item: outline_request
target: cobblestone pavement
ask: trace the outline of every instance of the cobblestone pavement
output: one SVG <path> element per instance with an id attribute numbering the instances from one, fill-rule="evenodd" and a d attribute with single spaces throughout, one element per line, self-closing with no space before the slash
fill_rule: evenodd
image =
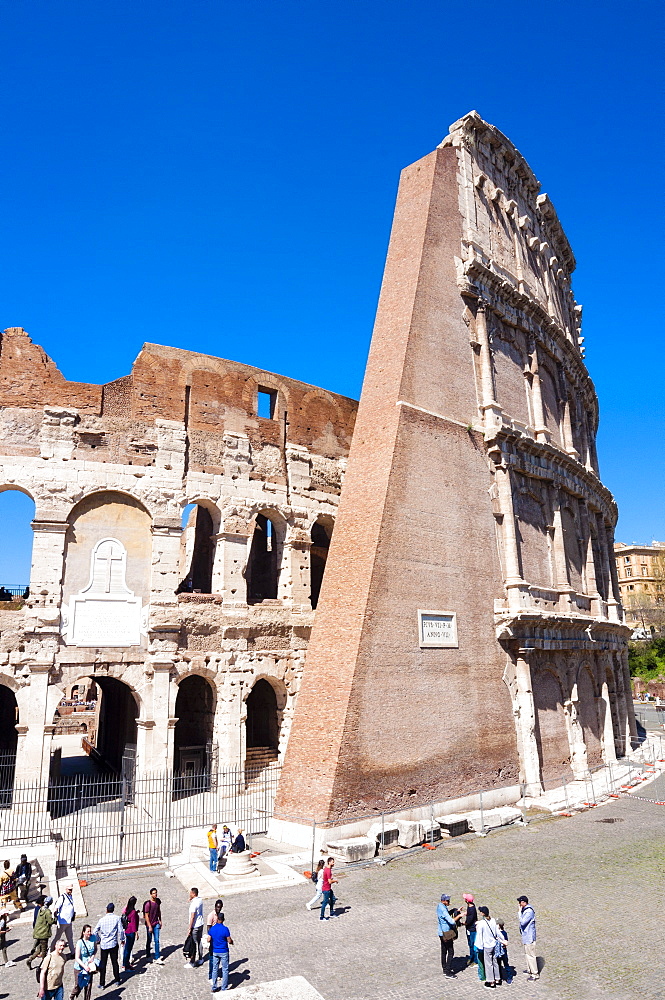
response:
<path id="1" fill-rule="evenodd" d="M 662 961 L 665 932 L 658 929 L 662 907 L 665 852 L 665 807 L 625 797 L 571 818 L 548 819 L 498 831 L 483 839 L 468 837 L 379 866 L 342 873 L 338 889 L 340 915 L 323 923 L 303 906 L 312 889 L 306 885 L 229 897 L 225 909 L 234 941 L 231 970 L 234 987 L 302 975 L 328 1000 L 455 1000 L 484 993 L 472 968 L 461 970 L 455 981 L 444 980 L 440 971 L 435 909 L 440 892 L 447 890 L 458 904 L 463 892 L 475 892 L 477 904 L 488 904 L 494 916 L 504 917 L 510 938 L 510 958 L 519 972 L 512 985 L 502 986 L 502 995 L 559 1000 L 665 1000 L 665 967 Z M 110 1000 L 202 998 L 209 995 L 206 969 L 184 970 L 181 948 L 186 921 L 187 899 L 181 885 L 158 869 L 98 877 L 84 892 L 92 924 L 110 899 L 123 906 L 131 893 L 145 900 L 151 885 L 158 885 L 164 913 L 163 941 L 166 966 L 145 966 L 143 932 L 137 954 L 139 966 L 121 986 L 93 992 Z M 516 895 L 527 892 L 538 915 L 538 953 L 545 961 L 540 982 L 528 983 L 516 927 Z M 34 979 L 24 965 L 0 971 L 0 1000 L 31 1000 L 35 995 Z M 26 957 L 29 929 L 21 926 L 8 936 L 10 958 Z M 640 788 L 640 794 L 656 798 L 665 795 L 665 776 Z"/>

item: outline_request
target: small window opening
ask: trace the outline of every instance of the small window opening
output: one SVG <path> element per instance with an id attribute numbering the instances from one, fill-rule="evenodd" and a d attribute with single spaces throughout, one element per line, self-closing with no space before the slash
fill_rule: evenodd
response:
<path id="1" fill-rule="evenodd" d="M 273 419 L 275 414 L 277 395 L 277 391 L 264 388 L 259 388 L 257 394 L 257 412 L 259 417 L 267 419 Z"/>
<path id="2" fill-rule="evenodd" d="M 331 520 L 317 520 L 312 527 L 311 533 L 310 564 L 310 601 L 313 610 L 317 607 L 329 549 L 333 526 Z"/>

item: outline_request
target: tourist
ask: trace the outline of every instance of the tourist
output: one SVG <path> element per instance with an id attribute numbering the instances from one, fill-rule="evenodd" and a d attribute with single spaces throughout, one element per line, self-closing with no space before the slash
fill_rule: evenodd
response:
<path id="1" fill-rule="evenodd" d="M 508 935 L 505 929 L 505 924 L 503 920 L 497 920 L 497 924 L 499 932 L 499 938 L 496 951 L 498 965 L 500 973 L 500 977 L 510 984 L 513 977 L 513 971 L 510 966 L 507 951 Z"/>
<path id="2" fill-rule="evenodd" d="M 6 933 L 9 928 L 9 916 L 7 908 L 1 908 L 0 913 L 0 964 L 8 968 L 17 964 L 7 958 Z"/>
<path id="3" fill-rule="evenodd" d="M 43 959 L 40 969 L 40 983 L 38 996 L 47 1000 L 63 1000 L 64 988 L 63 982 L 66 960 L 64 955 L 65 941 L 61 938 L 56 944 L 54 949 Z"/>
<path id="4" fill-rule="evenodd" d="M 224 824 L 221 836 L 218 840 L 218 848 L 219 852 L 218 863 L 218 869 L 224 866 L 221 862 L 225 862 L 226 856 L 230 851 L 231 849 L 233 838 L 230 830 L 228 826 Z"/>
<path id="5" fill-rule="evenodd" d="M 330 916 L 334 916 L 334 906 L 336 899 L 332 887 L 338 880 L 334 879 L 332 875 L 333 869 L 335 862 L 333 857 L 328 857 L 326 866 L 324 866 L 321 886 L 323 897 L 321 905 L 320 920 L 326 919 L 325 914 L 326 905 L 329 905 L 330 912 Z"/>
<path id="6" fill-rule="evenodd" d="M 233 842 L 231 849 L 232 853 L 240 853 L 246 851 L 246 845 L 242 829 L 239 828 L 236 836 Z"/>
<path id="7" fill-rule="evenodd" d="M 469 951 L 469 955 L 468 964 L 470 965 L 477 961 L 477 954 L 475 947 L 477 912 L 474 902 L 474 895 L 467 893 L 462 896 L 467 905 L 464 912 L 464 923 Z"/>
<path id="8" fill-rule="evenodd" d="M 211 872 L 217 872 L 218 856 L 217 824 L 212 824 L 207 834 L 207 839 L 210 858 L 209 863 L 209 868 Z"/>
<path id="9" fill-rule="evenodd" d="M 491 918 L 488 907 L 481 905 L 478 909 L 479 918 L 476 927 L 476 938 L 475 945 L 479 953 L 482 949 L 484 961 L 485 987 L 492 988 L 502 984 L 496 954 L 496 947 L 499 941 L 499 931 L 495 919 Z"/>
<path id="10" fill-rule="evenodd" d="M 306 908 L 310 910 L 322 901 L 323 897 L 323 891 L 322 887 L 323 877 L 323 870 L 326 863 L 322 860 L 318 861 L 316 871 L 312 874 L 311 878 L 316 887 L 316 892 L 314 898 L 305 904 Z"/>
<path id="11" fill-rule="evenodd" d="M 121 983 L 118 959 L 119 947 L 125 940 L 125 935 L 121 920 L 114 912 L 114 903 L 110 902 L 106 908 L 106 914 L 98 922 L 95 928 L 94 933 L 100 945 L 100 980 L 99 987 L 104 989 L 107 963 L 110 957 L 114 978 L 110 985 Z"/>
<path id="12" fill-rule="evenodd" d="M 132 967 L 131 954 L 133 949 L 138 931 L 139 921 L 139 915 L 136 909 L 137 896 L 131 896 L 128 901 L 126 906 L 123 911 L 121 919 L 125 933 L 125 942 L 123 952 L 123 971 L 128 972 Z"/>
<path id="13" fill-rule="evenodd" d="M 536 954 L 536 917 L 535 912 L 526 895 L 522 895 L 517 898 L 519 906 L 518 916 L 521 938 L 525 951 L 527 967 L 524 971 L 528 973 L 528 981 L 539 980 L 539 972 Z"/>
<path id="14" fill-rule="evenodd" d="M 84 924 L 82 929 L 81 936 L 76 946 L 74 966 L 75 974 L 75 984 L 70 996 L 70 1000 L 75 1000 L 82 992 L 83 1000 L 90 1000 L 92 988 L 92 977 L 97 967 L 96 955 L 97 943 L 92 934 L 91 924 Z"/>
<path id="15" fill-rule="evenodd" d="M 50 909 L 50 907 L 53 901 L 51 896 L 46 896 L 42 905 L 39 909 L 33 927 L 33 938 L 35 943 L 32 952 L 28 958 L 26 963 L 28 968 L 32 968 L 32 960 L 37 957 L 41 960 L 46 956 L 48 949 L 48 944 L 52 929 L 55 919 Z"/>
<path id="16" fill-rule="evenodd" d="M 154 938 L 155 964 L 164 965 L 164 961 L 160 954 L 160 934 L 162 925 L 161 902 L 157 894 L 158 890 L 154 887 L 150 889 L 150 898 L 143 903 L 143 912 L 146 929 L 146 960 L 150 961 L 151 955 L 151 944 Z"/>
<path id="17" fill-rule="evenodd" d="M 28 861 L 26 854 L 22 854 L 19 863 L 14 872 L 14 876 L 16 880 L 19 900 L 27 905 L 30 886 L 30 882 L 32 877 L 32 866 Z"/>
<path id="18" fill-rule="evenodd" d="M 75 947 L 73 937 L 73 923 L 75 919 L 75 910 L 73 898 L 73 885 L 69 882 L 59 897 L 54 908 L 53 913 L 56 918 L 57 922 L 56 930 L 51 947 L 54 948 L 60 938 L 65 934 L 70 951 L 70 957 L 74 957 Z"/>
<path id="19" fill-rule="evenodd" d="M 209 927 L 208 935 L 212 954 L 211 977 L 211 992 L 215 992 L 219 989 L 218 980 L 220 966 L 222 971 L 222 980 L 221 991 L 228 990 L 229 970 L 229 945 L 234 943 L 229 930 L 225 923 L 224 912 L 220 912 L 215 923 Z"/>
<path id="20" fill-rule="evenodd" d="M 206 923 L 209 945 L 209 978 L 211 978 L 212 972 L 212 942 L 209 935 L 210 927 L 217 923 L 223 910 L 223 900 L 220 898 L 215 901 L 213 910 L 209 912 Z"/>
<path id="21" fill-rule="evenodd" d="M 187 938 L 183 949 L 188 958 L 185 964 L 185 968 L 192 969 L 202 962 L 202 948 L 201 943 L 204 923 L 203 914 L 203 902 L 199 895 L 199 888 L 191 887 L 189 897 L 189 925 Z"/>
<path id="22" fill-rule="evenodd" d="M 0 906 L 8 906 L 11 901 L 14 909 L 21 909 L 17 893 L 17 883 L 14 874 L 11 870 L 10 861 L 5 859 L 3 866 L 3 870 L 0 876 Z"/>
<path id="23" fill-rule="evenodd" d="M 456 918 L 449 910 L 450 896 L 447 894 L 442 894 L 437 908 L 438 930 L 440 939 L 441 957 L 441 964 L 444 975 L 454 979 L 455 975 L 453 968 L 454 948 L 454 941 L 458 935 Z"/>

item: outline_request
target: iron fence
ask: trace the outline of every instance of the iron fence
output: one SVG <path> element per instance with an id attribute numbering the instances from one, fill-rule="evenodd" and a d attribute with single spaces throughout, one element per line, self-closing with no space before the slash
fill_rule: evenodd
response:
<path id="1" fill-rule="evenodd" d="M 29 586 L 25 585 L 0 585 L 0 601 L 11 601 L 27 597 L 29 592 Z"/>
<path id="2" fill-rule="evenodd" d="M 197 774 L 177 775 L 163 772 L 136 778 L 131 770 L 121 776 L 79 776 L 53 779 L 47 784 L 17 784 L 0 799 L 0 831 L 4 845 L 56 842 L 58 849 L 58 863 L 79 868 L 161 858 L 168 860 L 183 850 L 186 829 L 225 823 L 241 828 L 250 836 L 265 833 L 272 812 L 280 771 L 276 764 L 266 768 L 233 767 L 213 774 L 204 771 Z"/>

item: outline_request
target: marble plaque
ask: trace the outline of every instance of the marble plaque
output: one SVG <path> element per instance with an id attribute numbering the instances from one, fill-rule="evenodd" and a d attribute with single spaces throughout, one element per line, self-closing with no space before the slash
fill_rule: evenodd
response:
<path id="1" fill-rule="evenodd" d="M 118 539 L 108 538 L 102 540 L 95 545 L 91 558 L 90 580 L 86 588 L 78 594 L 72 596 L 67 608 L 63 613 L 63 634 L 68 645 L 83 647 L 125 647 L 140 644 L 142 629 L 142 611 L 141 600 L 126 586 L 126 549 Z"/>
<path id="2" fill-rule="evenodd" d="M 458 643 L 456 613 L 418 610 L 419 644 L 421 648 L 458 648 Z"/>

